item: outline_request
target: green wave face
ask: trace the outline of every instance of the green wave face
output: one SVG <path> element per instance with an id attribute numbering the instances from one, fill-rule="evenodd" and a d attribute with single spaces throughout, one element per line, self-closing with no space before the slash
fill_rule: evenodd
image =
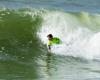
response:
<path id="1" fill-rule="evenodd" d="M 36 69 L 34 65 L 32 64 L 36 64 L 34 58 L 40 56 L 42 52 L 40 44 L 40 40 L 38 38 L 36 34 L 37 31 L 41 25 L 42 21 L 42 17 L 40 13 L 42 13 L 40 10 L 39 13 L 37 9 L 37 11 L 33 10 L 23 9 L 19 10 L 1 9 L 0 12 L 0 65 L 3 65 L 1 66 L 0 67 L 0 79 L 13 79 L 17 76 L 22 80 L 29 79 L 33 78 L 33 79 L 37 77 Z M 23 75 L 23 79 L 22 77 Z"/>
<path id="2" fill-rule="evenodd" d="M 38 44 L 37 48 L 35 47 L 37 49 L 39 45 L 38 42 L 37 38 L 35 34 L 36 34 L 38 28 L 41 26 L 42 20 L 41 16 L 37 14 L 33 16 L 33 19 L 32 16 L 26 13 L 27 12 L 29 11 L 23 10 L 10 10 L 6 9 L 8 10 L 1 10 L 0 13 L 0 46 L 2 51 L 2 46 L 5 50 L 3 51 L 12 55 L 20 55 L 20 52 L 29 52 L 31 51 L 27 51 L 31 48 L 33 48 L 35 50 L 33 47 Z"/>

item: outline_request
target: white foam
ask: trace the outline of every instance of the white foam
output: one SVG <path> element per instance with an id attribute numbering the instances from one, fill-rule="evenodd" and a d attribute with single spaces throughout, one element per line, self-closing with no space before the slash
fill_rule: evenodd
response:
<path id="1" fill-rule="evenodd" d="M 83 26 L 80 22 L 81 21 L 77 19 L 79 18 L 73 16 L 73 15 L 67 13 L 67 14 L 59 12 L 51 12 L 47 14 L 44 17 L 44 21 L 40 30 L 38 33 L 39 36 L 41 40 L 44 44 L 46 44 L 48 40 L 47 39 L 47 35 L 51 33 L 52 34 L 57 37 L 58 37 L 62 40 L 62 44 L 58 46 L 53 46 L 52 48 L 52 52 L 56 54 L 63 55 L 78 57 L 83 57 L 88 59 L 92 59 L 96 58 L 96 56 L 100 55 L 100 33 L 94 33 L 90 30 L 88 28 L 84 27 Z"/>
<path id="2" fill-rule="evenodd" d="M 91 53 L 91 55 L 95 58 L 100 58 L 100 32 L 96 33 L 91 37 L 87 48 L 89 53 Z"/>

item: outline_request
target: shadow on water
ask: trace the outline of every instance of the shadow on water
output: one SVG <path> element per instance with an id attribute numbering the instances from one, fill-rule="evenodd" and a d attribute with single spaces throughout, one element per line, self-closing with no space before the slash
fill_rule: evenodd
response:
<path id="1" fill-rule="evenodd" d="M 45 67 L 45 69 L 44 73 L 45 71 L 44 75 L 45 73 L 45 78 L 43 79 L 48 80 L 55 79 L 53 78 L 57 70 L 58 62 L 57 57 L 58 59 L 58 56 L 52 53 L 47 53 L 45 59 L 45 64 L 46 62 Z M 55 75 L 55 77 L 56 77 L 56 76 Z"/>
<path id="2" fill-rule="evenodd" d="M 46 60 L 46 64 L 47 70 L 46 71 L 49 77 L 50 75 L 51 77 L 51 71 L 50 73 L 51 65 L 52 55 L 53 54 L 49 53 L 48 52 Z"/>

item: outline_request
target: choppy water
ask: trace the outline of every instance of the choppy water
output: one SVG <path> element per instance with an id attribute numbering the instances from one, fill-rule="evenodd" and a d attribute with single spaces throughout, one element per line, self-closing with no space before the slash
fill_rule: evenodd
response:
<path id="1" fill-rule="evenodd" d="M 98 0 L 83 0 L 85 1 L 79 0 L 27 0 L 1 0 L 0 3 L 0 80 L 100 80 L 100 67 L 99 69 L 100 63 L 100 16 L 99 12 L 100 4 L 99 6 L 100 1 Z M 58 46 L 53 46 L 51 55 L 48 54 L 46 43 L 47 43 L 47 37 L 45 36 L 50 33 L 51 33 L 55 36 L 59 37 L 62 41 L 62 42 L 63 43 Z"/>

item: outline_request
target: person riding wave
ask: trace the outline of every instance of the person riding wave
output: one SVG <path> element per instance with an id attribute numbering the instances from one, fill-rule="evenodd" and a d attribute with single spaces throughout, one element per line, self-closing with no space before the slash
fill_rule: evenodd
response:
<path id="1" fill-rule="evenodd" d="M 50 53 L 51 51 L 51 46 L 56 45 L 61 43 L 61 40 L 59 38 L 55 37 L 54 38 L 52 34 L 48 34 L 50 35 L 47 35 L 48 41 L 48 49 Z"/>

